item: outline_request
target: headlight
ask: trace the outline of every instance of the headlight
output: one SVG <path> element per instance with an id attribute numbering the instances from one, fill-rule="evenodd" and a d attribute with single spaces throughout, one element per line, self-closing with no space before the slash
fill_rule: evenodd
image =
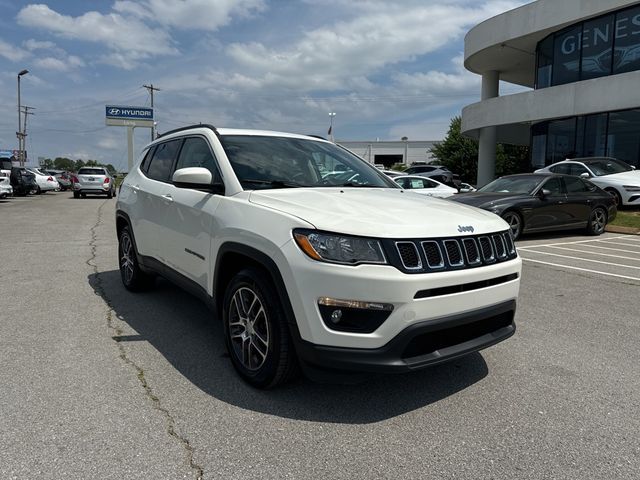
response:
<path id="1" fill-rule="evenodd" d="M 363 263 L 378 264 L 387 264 L 380 242 L 378 240 L 359 237 L 354 237 L 308 230 L 295 230 L 293 233 L 298 246 L 310 257 L 316 260 L 351 265 L 355 265 Z"/>
<path id="2" fill-rule="evenodd" d="M 624 185 L 623 184 L 623 188 L 628 192 L 640 192 L 640 186 Z"/>

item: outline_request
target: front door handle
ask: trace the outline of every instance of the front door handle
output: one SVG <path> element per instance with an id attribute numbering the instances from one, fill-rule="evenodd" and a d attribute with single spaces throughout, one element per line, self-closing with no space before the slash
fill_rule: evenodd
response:
<path id="1" fill-rule="evenodd" d="M 136 194 L 140 189 L 139 185 L 132 185 L 131 188 Z"/>
<path id="2" fill-rule="evenodd" d="M 170 203 L 173 202 L 173 198 L 171 194 L 166 194 L 161 197 L 166 201 Z"/>

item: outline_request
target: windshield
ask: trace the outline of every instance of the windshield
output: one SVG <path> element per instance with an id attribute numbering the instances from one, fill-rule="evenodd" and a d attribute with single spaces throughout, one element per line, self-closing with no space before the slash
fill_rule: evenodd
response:
<path id="1" fill-rule="evenodd" d="M 582 162 L 590 168 L 594 175 L 601 176 L 632 171 L 632 167 L 624 162 L 613 158 L 604 158 L 600 159 L 595 159 Z"/>
<path id="2" fill-rule="evenodd" d="M 396 184 L 380 172 L 373 166 L 342 148 L 330 143 L 297 138 L 266 136 L 231 135 L 220 138 L 231 165 L 243 188 L 250 189 L 300 187 L 322 187 L 341 186 L 399 188 Z"/>
<path id="3" fill-rule="evenodd" d="M 546 177 L 540 176 L 520 176 L 516 177 L 508 177 L 498 178 L 477 191 L 481 192 L 505 193 L 518 194 L 531 194 L 536 188 Z"/>

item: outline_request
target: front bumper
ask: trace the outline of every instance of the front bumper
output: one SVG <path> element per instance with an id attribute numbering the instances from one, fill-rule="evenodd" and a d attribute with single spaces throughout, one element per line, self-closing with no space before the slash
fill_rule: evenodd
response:
<path id="1" fill-rule="evenodd" d="M 414 324 L 404 329 L 384 346 L 374 349 L 363 349 L 325 346 L 317 345 L 295 338 L 297 354 L 305 365 L 326 370 L 360 373 L 400 373 L 416 370 L 451 360 L 488 347 L 508 338 L 515 333 L 514 317 L 517 303 L 513 300 L 496 305 L 472 311 L 468 313 L 449 316 L 433 321 L 426 321 Z"/>

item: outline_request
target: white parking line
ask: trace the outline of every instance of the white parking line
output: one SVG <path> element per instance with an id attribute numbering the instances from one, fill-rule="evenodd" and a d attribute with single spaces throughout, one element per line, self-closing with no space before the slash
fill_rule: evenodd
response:
<path id="1" fill-rule="evenodd" d="M 574 252 L 579 253 L 583 253 L 593 255 L 610 257 L 624 259 L 639 261 L 640 263 L 640 257 L 629 257 L 598 252 L 588 251 L 573 248 L 561 247 L 551 245 L 547 248 L 552 248 Z M 520 250 L 530 251 L 530 247 L 526 247 Z"/>
<path id="2" fill-rule="evenodd" d="M 576 260 L 587 262 L 597 263 L 606 265 L 632 269 L 636 269 L 640 270 L 640 266 L 631 266 L 623 264 L 614 263 L 577 257 L 567 255 L 557 254 L 549 252 L 541 252 L 530 250 L 526 253 L 531 253 L 543 255 L 547 255 Z"/>
<path id="3" fill-rule="evenodd" d="M 545 244 L 535 244 L 522 247 L 517 247 L 520 248 L 541 247 L 557 245 L 569 245 L 595 242 L 600 240 L 588 239 L 590 240 L 585 240 L 566 242 L 560 242 Z M 608 237 L 612 240 L 625 238 L 627 236 L 617 236 L 615 237 Z"/>
<path id="4" fill-rule="evenodd" d="M 600 271 L 564 265 L 530 259 L 522 257 L 523 260 L 526 261 L 541 264 L 563 268 L 598 274 L 620 278 L 640 281 L 640 277 L 634 277 L 616 274 L 603 272 Z"/>
<path id="5" fill-rule="evenodd" d="M 635 248 L 640 248 L 640 244 L 636 245 L 637 244 L 633 244 L 618 242 L 613 242 L 605 240 L 595 240 L 598 242 L 613 245 L 617 245 Z"/>
<path id="6" fill-rule="evenodd" d="M 589 245 L 590 248 L 595 248 L 612 251 L 628 253 L 632 253 L 636 254 L 640 253 L 639 251 L 630 250 L 626 250 L 618 248 L 602 247 L 603 246 L 593 245 Z"/>

